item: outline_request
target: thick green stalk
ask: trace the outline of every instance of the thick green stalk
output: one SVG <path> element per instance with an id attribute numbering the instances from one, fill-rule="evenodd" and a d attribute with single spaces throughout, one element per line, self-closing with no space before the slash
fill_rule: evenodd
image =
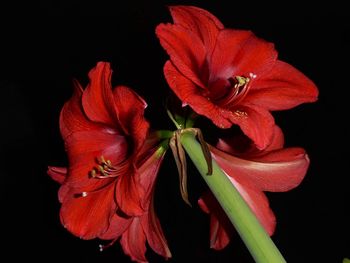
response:
<path id="1" fill-rule="evenodd" d="M 200 145 L 196 140 L 193 134 L 189 133 L 184 133 L 181 138 L 181 142 L 187 153 L 195 165 L 213 193 L 244 242 L 256 263 L 277 263 L 286 262 L 285 260 L 273 242 L 244 200 L 225 174 L 221 170 L 213 159 L 213 175 L 207 175 L 207 164 Z"/>

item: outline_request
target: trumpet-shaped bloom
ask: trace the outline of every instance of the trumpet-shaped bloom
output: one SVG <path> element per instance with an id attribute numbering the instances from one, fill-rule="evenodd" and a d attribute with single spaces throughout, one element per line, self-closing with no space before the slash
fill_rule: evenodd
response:
<path id="1" fill-rule="evenodd" d="M 137 182 L 138 172 L 136 165 L 137 159 L 146 139 L 149 125 L 143 115 L 146 104 L 143 99 L 130 89 L 123 86 L 119 86 L 112 90 L 111 83 L 111 72 L 109 64 L 101 62 L 89 73 L 90 83 L 84 91 L 76 81 L 73 97 L 63 106 L 60 117 L 60 127 L 66 150 L 68 154 L 69 164 L 67 171 L 67 176 L 63 177 L 64 172 L 62 168 L 52 168 L 50 174 L 57 180 L 62 183 L 59 193 L 59 198 L 62 203 L 60 214 L 62 224 L 73 234 L 84 239 L 91 239 L 100 236 L 106 232 L 114 215 L 119 211 L 129 216 L 140 215 L 144 213 L 140 196 L 140 188 Z"/>
<path id="2" fill-rule="evenodd" d="M 156 32 L 161 44 L 170 56 L 164 67 L 164 73 L 170 87 L 182 101 L 184 105 L 189 105 L 196 112 L 210 119 L 220 128 L 228 128 L 235 124 L 239 125 L 243 132 L 252 139 L 259 149 L 263 149 L 269 145 L 273 136 L 274 120 L 269 111 L 289 109 L 302 103 L 316 101 L 318 92 L 313 82 L 292 66 L 277 59 L 277 54 L 274 45 L 256 37 L 252 32 L 225 28 L 217 18 L 205 10 L 196 7 L 186 6 L 172 6 L 170 10 L 174 24 L 161 24 L 157 27 Z"/>
<path id="3" fill-rule="evenodd" d="M 299 185 L 305 176 L 309 163 L 308 156 L 302 148 L 282 148 L 284 140 L 281 130 L 275 125 L 271 144 L 263 151 L 259 150 L 253 145 L 242 148 L 242 139 L 228 141 L 220 140 L 216 147 L 210 147 L 211 152 L 213 157 L 224 172 L 245 200 L 269 235 L 272 235 L 275 229 L 276 222 L 274 214 L 269 206 L 268 200 L 263 192 L 265 191 L 276 192 L 282 192 L 290 190 Z M 228 244 L 229 240 L 228 225 L 224 215 L 214 197 L 210 194 L 205 194 L 199 201 L 200 207 L 211 216 L 210 229 L 210 244 L 213 249 L 222 249 Z"/>
<path id="4" fill-rule="evenodd" d="M 139 163 L 138 168 L 139 175 L 137 181 L 140 186 L 140 194 L 142 198 L 142 206 L 145 212 L 139 216 L 126 218 L 116 214 L 113 217 L 108 231 L 101 236 L 102 239 L 111 239 L 116 240 L 121 236 L 120 242 L 125 253 L 131 257 L 131 259 L 137 262 L 148 262 L 145 256 L 146 248 L 145 242 L 147 241 L 152 250 L 166 258 L 172 257 L 157 217 L 154 210 L 154 185 L 157 174 L 165 153 L 165 149 L 162 146 L 157 149 L 147 158 Z"/>
<path id="5" fill-rule="evenodd" d="M 99 239 L 112 240 L 110 243 L 104 246 L 100 245 L 101 251 L 106 248 L 114 244 L 115 241 L 120 240 L 124 253 L 130 256 L 133 261 L 140 262 L 148 262 L 145 256 L 146 250 L 146 241 L 153 250 L 160 255 L 166 258 L 170 258 L 171 254 L 162 230 L 159 220 L 155 214 L 153 200 L 155 180 L 166 151 L 166 147 L 162 146 L 154 147 L 154 138 L 149 140 L 151 143 L 146 144 L 142 149 L 137 162 L 137 173 L 135 179 L 136 183 L 139 187 L 140 200 L 143 211 L 140 215 L 134 216 L 129 216 L 115 211 L 109 220 L 108 226 L 105 232 L 98 235 Z M 59 167 L 49 167 L 48 173 L 53 179 L 62 184 L 59 195 L 60 202 L 63 202 L 69 193 L 69 187 L 65 182 L 67 175 L 67 169 Z M 108 201 L 113 203 L 113 200 Z M 99 213 L 97 210 L 95 213 Z"/>

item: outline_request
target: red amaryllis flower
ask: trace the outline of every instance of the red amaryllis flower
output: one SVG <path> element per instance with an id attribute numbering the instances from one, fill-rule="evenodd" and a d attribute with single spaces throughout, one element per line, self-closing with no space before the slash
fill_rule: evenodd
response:
<path id="1" fill-rule="evenodd" d="M 251 145 L 242 152 L 242 138 L 228 142 L 220 140 L 216 147 L 210 147 L 213 157 L 224 172 L 245 200 L 269 235 L 273 234 L 276 223 L 275 217 L 269 206 L 268 200 L 262 191 L 279 192 L 287 191 L 294 188 L 300 184 L 306 173 L 309 163 L 308 156 L 302 148 L 282 148 L 284 141 L 282 132 L 276 125 L 275 127 L 271 144 L 263 151 L 259 150 L 255 147 Z M 206 194 L 199 200 L 199 204 L 202 209 L 211 215 L 210 230 L 210 244 L 213 249 L 222 249 L 229 243 L 229 236 L 227 230 L 227 223 L 224 215 L 221 211 L 218 204 L 212 195 Z"/>
<path id="2" fill-rule="evenodd" d="M 125 218 L 117 214 L 113 216 L 110 226 L 107 232 L 103 234 L 100 238 L 105 239 L 113 239 L 112 243 L 121 236 L 120 242 L 125 253 L 130 256 L 132 260 L 139 262 L 148 262 L 145 256 L 146 248 L 146 240 L 151 248 L 157 253 L 167 259 L 172 256 L 169 249 L 158 219 L 155 213 L 153 201 L 154 193 L 154 184 L 161 163 L 165 154 L 165 148 L 161 146 L 152 153 L 151 156 L 140 162 L 138 166 L 138 174 L 137 181 L 140 186 L 140 194 L 142 198 L 142 206 L 145 212 L 141 215 L 136 217 Z"/>
<path id="3" fill-rule="evenodd" d="M 220 128 L 228 128 L 235 124 L 239 125 L 245 134 L 253 140 L 259 149 L 265 148 L 270 142 L 273 134 L 274 120 L 269 111 L 285 110 L 306 102 L 314 102 L 317 98 L 318 92 L 313 82 L 292 66 L 277 59 L 277 53 L 272 44 L 258 38 L 250 31 L 226 29 L 218 19 L 208 12 L 200 8 L 188 6 L 175 6 L 169 8 L 175 24 L 161 24 L 157 27 L 156 32 L 161 44 L 170 56 L 164 67 L 164 73 L 170 87 L 182 101 L 184 105 L 189 105 L 196 112 L 209 118 Z"/>
<path id="4" fill-rule="evenodd" d="M 145 256 L 146 248 L 146 241 L 153 250 L 160 255 L 166 258 L 170 258 L 171 254 L 159 222 L 154 210 L 153 202 L 154 186 L 156 177 L 160 166 L 166 151 L 167 146 L 152 147 L 152 142 L 144 147 L 137 163 L 137 171 L 135 181 L 139 187 L 139 191 L 143 212 L 137 216 L 126 216 L 120 213 L 114 213 L 110 220 L 107 230 L 98 237 L 102 239 L 112 240 L 108 245 L 104 246 L 100 245 L 100 249 L 102 250 L 112 245 L 120 238 L 120 242 L 125 253 L 130 256 L 133 261 L 140 262 L 148 262 Z M 69 192 L 69 187 L 65 183 L 67 169 L 58 167 L 49 167 L 49 175 L 55 180 L 62 184 L 59 196 L 63 203 Z M 113 202 L 113 200 L 108 201 Z"/>
<path id="5" fill-rule="evenodd" d="M 85 239 L 91 239 L 100 236 L 106 232 L 115 213 L 119 210 L 130 216 L 140 215 L 144 213 L 140 196 L 140 189 L 136 181 L 137 173 L 136 161 L 139 153 L 145 141 L 149 126 L 143 115 L 146 104 L 137 94 L 127 87 L 119 86 L 112 90 L 110 81 L 111 73 L 109 64 L 101 62 L 89 73 L 90 81 L 88 86 L 84 91 L 77 82 L 73 96 L 63 107 L 60 118 L 60 127 L 69 159 L 69 167 L 58 197 L 62 203 L 60 214 L 62 224 L 75 235 Z"/>

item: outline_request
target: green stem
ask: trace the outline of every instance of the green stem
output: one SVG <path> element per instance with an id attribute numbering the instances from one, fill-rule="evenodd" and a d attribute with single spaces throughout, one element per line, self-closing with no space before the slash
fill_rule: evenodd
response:
<path id="1" fill-rule="evenodd" d="M 230 220 L 238 232 L 254 259 L 258 263 L 277 263 L 286 262 L 276 246 L 268 235 L 244 200 L 228 178 L 222 171 L 213 159 L 213 174 L 209 176 L 207 174 L 207 164 L 200 145 L 196 140 L 193 134 L 188 133 L 184 133 L 181 138 L 181 142 L 187 153 L 195 165 L 215 196 Z"/>
<path id="2" fill-rule="evenodd" d="M 156 136 L 160 139 L 168 139 L 172 137 L 174 133 L 173 131 L 167 130 L 159 130 L 157 131 L 156 132 Z"/>
<path id="3" fill-rule="evenodd" d="M 179 125 L 177 121 L 176 121 L 174 117 L 170 111 L 170 110 L 167 109 L 167 112 L 168 116 L 174 124 L 175 125 L 177 129 L 181 129 L 184 128 L 180 126 L 182 125 Z"/>
<path id="4" fill-rule="evenodd" d="M 187 116 L 185 124 L 185 128 L 191 128 L 193 127 L 197 117 L 199 116 L 194 112 L 193 111 Z"/>

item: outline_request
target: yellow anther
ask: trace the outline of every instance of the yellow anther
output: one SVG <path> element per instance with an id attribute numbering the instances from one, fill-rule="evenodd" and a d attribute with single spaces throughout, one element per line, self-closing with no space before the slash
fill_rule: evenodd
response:
<path id="1" fill-rule="evenodd" d="M 94 177 L 92 178 L 96 177 L 96 172 L 95 168 L 91 170 L 90 173 L 91 177 Z"/>
<path id="2" fill-rule="evenodd" d="M 250 80 L 249 78 L 239 76 L 235 76 L 236 79 L 238 83 L 236 84 L 238 88 L 239 87 L 246 85 Z"/>

